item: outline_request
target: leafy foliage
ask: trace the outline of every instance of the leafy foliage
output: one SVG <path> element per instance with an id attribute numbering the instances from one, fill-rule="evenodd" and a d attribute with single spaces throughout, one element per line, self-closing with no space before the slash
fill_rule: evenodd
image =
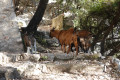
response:
<path id="1" fill-rule="evenodd" d="M 117 40 L 118 42 L 119 36 L 120 38 L 119 32 L 120 34 L 119 26 L 118 28 L 119 24 L 118 22 L 113 23 L 116 16 L 117 16 L 116 13 L 117 13 L 119 9 L 119 4 L 120 6 L 119 2 L 120 0 L 57 0 L 60 5 L 64 5 L 66 10 L 64 11 L 69 11 L 74 15 L 73 24 L 74 22 L 74 27 L 77 27 L 81 29 L 86 29 L 92 32 L 95 36 L 93 40 L 93 45 L 91 46 L 94 46 L 97 42 L 101 42 L 102 43 L 104 41 L 103 48 L 105 48 L 107 50 L 114 49 L 112 48 L 116 46 L 116 44 L 111 47 L 110 49 L 108 45 L 112 45 L 114 43 L 116 43 L 115 38 L 118 38 Z M 107 33 L 107 29 L 109 29 L 109 27 L 112 27 L 111 24 L 114 26 L 112 30 L 108 33 L 110 35 L 104 38 L 109 38 L 109 40 L 104 40 L 103 39 L 105 33 Z M 114 35 L 119 34 L 116 36 Z M 102 51 L 105 52 L 105 50 Z M 69 6 L 70 5 L 72 6 Z M 118 17 L 119 19 L 119 16 Z"/>
<path id="2" fill-rule="evenodd" d="M 114 48 L 115 50 L 116 46 L 118 47 L 120 46 L 116 44 L 114 45 L 111 44 L 119 42 L 120 34 L 120 16 L 116 14 L 119 12 L 119 5 L 120 0 L 57 0 L 57 3 L 54 4 L 53 9 L 53 13 L 55 16 L 53 17 L 56 17 L 58 15 L 68 11 L 72 13 L 72 20 L 74 24 L 74 25 L 72 26 L 77 27 L 80 29 L 84 29 L 89 30 L 92 34 L 93 32 L 94 37 L 92 45 L 93 49 L 95 45 L 98 42 L 102 43 L 101 44 L 101 51 L 102 53 L 102 48 L 103 50 L 103 53 Z M 112 45 L 110 48 L 109 45 Z M 69 18 L 68 20 L 70 20 Z M 119 51 L 118 49 L 117 51 Z M 115 20 L 117 21 L 114 21 Z M 105 44 L 102 44 L 103 43 Z"/>

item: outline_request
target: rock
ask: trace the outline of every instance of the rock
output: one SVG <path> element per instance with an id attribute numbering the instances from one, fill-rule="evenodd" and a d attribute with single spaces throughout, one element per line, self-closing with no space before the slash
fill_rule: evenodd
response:
<path id="1" fill-rule="evenodd" d="M 6 56 L 9 58 L 9 62 L 15 62 L 21 60 L 20 55 L 21 54 L 16 54 L 10 53 L 12 54 L 7 53 Z"/>
<path id="2" fill-rule="evenodd" d="M 39 55 L 41 54 L 31 54 L 27 53 L 23 53 L 19 56 L 20 58 L 20 60 L 25 61 L 27 61 L 38 62 L 41 56 Z"/>
<path id="3" fill-rule="evenodd" d="M 54 28 L 57 30 L 59 30 L 63 29 L 63 22 L 64 16 L 65 15 L 61 14 L 60 15 L 52 19 L 52 24 L 51 29 Z"/>
<path id="4" fill-rule="evenodd" d="M 116 58 L 113 58 L 111 62 L 111 63 L 114 68 L 118 69 L 119 73 L 120 71 L 120 60 Z"/>
<path id="5" fill-rule="evenodd" d="M 23 51 L 22 41 L 18 42 L 18 39 L 22 38 L 21 37 L 19 30 L 19 28 L 17 22 L 13 21 L 13 20 L 16 16 L 14 12 L 14 9 L 12 4 L 12 0 L 4 0 L 0 1 L 0 8 L 1 6 L 0 12 L 0 16 L 1 14 L 0 19 L 0 51 L 5 52 L 14 53 L 18 53 Z"/>
<path id="6" fill-rule="evenodd" d="M 36 63 L 26 64 L 27 65 L 26 68 L 24 68 L 24 70 L 21 69 L 23 67 L 19 68 L 19 70 L 22 70 L 21 72 L 22 72 L 22 74 L 23 76 L 29 76 L 30 77 L 31 75 L 38 75 L 42 73 L 41 69 L 42 70 L 42 67 L 44 65 L 36 64 Z M 22 71 L 23 71 L 23 72 Z"/>
<path id="7" fill-rule="evenodd" d="M 8 67 L 0 67 L 0 80 L 4 79 L 2 80 L 9 80 L 12 79 L 10 80 L 16 79 L 20 79 L 21 78 L 19 73 L 18 72 L 16 68 Z M 1 78 L 2 78 L 2 79 L 1 79 Z"/>
<path id="8" fill-rule="evenodd" d="M 59 52 L 57 52 L 62 54 L 55 54 L 55 58 L 59 60 L 70 60 L 74 58 L 73 54 L 69 53 L 70 54 L 65 53 L 61 52 L 63 53 Z"/>
<path id="9" fill-rule="evenodd" d="M 29 61 L 38 62 L 41 57 L 40 54 L 31 54 L 29 59 L 31 60 Z"/>
<path id="10" fill-rule="evenodd" d="M 31 54 L 27 53 L 17 54 L 12 54 L 4 53 L 0 53 L 0 64 L 6 64 L 10 62 L 24 61 L 27 61 L 38 62 L 40 58 L 40 54 Z"/>
<path id="11" fill-rule="evenodd" d="M 56 38 L 53 38 L 45 40 L 52 46 L 56 47 L 60 46 L 59 42 Z"/>
<path id="12" fill-rule="evenodd" d="M 48 71 L 48 69 L 46 65 L 42 65 L 42 72 L 46 73 L 50 73 Z"/>
<path id="13" fill-rule="evenodd" d="M 102 80 L 104 79 L 104 76 L 99 76 L 99 79 Z"/>
<path id="14" fill-rule="evenodd" d="M 57 73 L 55 74 L 59 73 L 68 72 L 69 73 L 71 69 L 71 67 L 74 65 L 70 64 L 47 64 L 45 68 L 46 73 Z"/>
<path id="15" fill-rule="evenodd" d="M 8 58 L 7 55 L 4 55 L 7 53 L 1 53 L 0 51 L 0 64 L 7 64 L 10 60 L 9 56 Z"/>
<path id="16" fill-rule="evenodd" d="M 53 53 L 40 53 L 42 59 L 49 61 L 52 61 L 53 62 L 55 57 Z"/>

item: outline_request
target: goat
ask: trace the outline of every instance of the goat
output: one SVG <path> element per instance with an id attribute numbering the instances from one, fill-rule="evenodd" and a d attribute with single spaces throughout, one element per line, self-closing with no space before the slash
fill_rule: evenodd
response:
<path id="1" fill-rule="evenodd" d="M 59 35 L 61 31 L 62 30 L 55 30 L 55 28 L 54 28 L 50 30 L 50 34 L 49 35 L 52 39 L 54 36 L 57 40 Z"/>
<path id="2" fill-rule="evenodd" d="M 84 38 L 83 37 L 79 38 L 80 40 L 79 39 L 80 43 L 80 46 L 84 53 L 88 53 L 89 48 L 91 44 L 89 39 L 86 37 Z"/>
<path id="3" fill-rule="evenodd" d="M 90 47 L 91 43 L 90 43 L 90 40 L 91 40 L 92 36 L 91 33 L 88 31 L 87 30 L 77 30 L 76 33 L 79 36 L 79 45 L 81 48 L 86 53 L 88 53 L 89 47 Z M 74 45 L 71 45 L 74 46 Z M 72 49 L 72 48 L 71 49 Z M 71 51 L 72 51 L 72 50 Z"/>
<path id="4" fill-rule="evenodd" d="M 61 50 L 65 52 L 67 51 L 67 55 L 70 51 L 71 49 L 71 44 L 74 44 L 76 48 L 76 55 L 78 55 L 78 38 L 77 34 L 74 34 L 74 33 L 76 29 L 77 28 L 73 29 L 75 28 L 71 28 L 67 30 L 53 30 L 55 29 L 50 30 L 50 37 L 56 37 L 59 41 L 61 45 Z M 69 46 L 68 50 L 66 50 L 66 47 L 68 44 Z M 64 49 L 65 47 L 65 51 Z"/>
<path id="5" fill-rule="evenodd" d="M 49 35 L 52 39 L 54 36 L 57 40 L 58 38 L 58 42 L 59 41 L 61 45 L 61 50 L 64 51 L 63 46 L 65 45 L 62 45 L 62 42 L 60 42 L 59 38 L 59 34 L 64 31 L 67 31 L 65 30 L 55 30 L 55 28 L 54 28 L 50 30 L 50 35 Z M 62 39 L 63 39 L 63 38 L 62 37 Z"/>
<path id="6" fill-rule="evenodd" d="M 36 53 L 37 49 L 36 51 L 36 40 L 33 35 L 28 35 L 26 29 L 27 28 L 22 28 L 20 29 L 22 40 L 23 40 L 25 52 L 27 51 L 27 53 Z"/>

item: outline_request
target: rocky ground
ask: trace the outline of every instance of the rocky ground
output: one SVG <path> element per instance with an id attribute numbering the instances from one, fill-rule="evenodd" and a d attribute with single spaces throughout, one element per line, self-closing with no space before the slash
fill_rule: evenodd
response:
<path id="1" fill-rule="evenodd" d="M 22 47 L 21 41 L 20 34 L 17 22 L 14 20 L 16 17 L 16 15 L 15 15 L 12 3 L 12 0 L 0 0 L 0 52 L 2 52 L 15 53 L 22 52 L 23 48 L 22 50 Z"/>
<path id="2" fill-rule="evenodd" d="M 62 80 L 60 79 L 69 80 L 118 80 L 120 79 L 116 72 L 115 72 L 111 66 L 112 65 L 109 60 L 105 60 L 97 59 L 93 57 L 92 58 L 88 56 L 92 56 L 94 55 L 82 54 L 84 53 L 79 54 L 76 58 L 73 57 L 73 53 L 68 54 L 68 55 L 58 50 L 56 52 L 56 50 L 52 53 L 40 53 L 41 56 L 39 57 L 38 58 L 39 54 L 36 56 L 35 54 L 31 56 L 33 56 L 28 59 L 21 59 L 16 58 L 16 61 L 12 60 L 14 59 L 12 58 L 11 62 L 8 55 L 6 57 L 4 54 L 4 59 L 0 66 L 2 67 L 6 67 L 8 69 L 7 67 L 11 67 L 12 68 L 17 69 L 17 73 L 19 73 L 19 75 L 16 75 L 21 77 L 15 77 L 19 80 L 53 80 Z M 26 56 L 28 56 L 27 53 Z M 29 55 L 30 57 L 30 53 Z"/>
<path id="3" fill-rule="evenodd" d="M 37 50 L 38 50 L 37 54 L 31 54 L 23 53 L 23 52 L 20 35 L 18 27 L 20 27 L 18 25 L 22 25 L 23 27 L 27 24 L 24 25 L 25 21 L 28 22 L 30 21 L 27 19 L 23 21 L 21 18 L 25 19 L 27 15 L 22 16 L 20 17 L 16 17 L 14 12 L 11 0 L 10 1 L 6 0 L 2 0 L 4 1 L 0 1 L 0 8 L 1 6 L 0 13 L 0 60 L 0 80 L 63 80 L 61 79 L 68 80 L 120 80 L 119 73 L 120 66 L 118 65 L 120 62 L 120 61 L 116 59 L 110 58 L 104 59 L 102 57 L 101 59 L 99 54 L 92 54 L 78 53 L 80 54 L 76 57 L 74 57 L 75 53 L 76 52 L 70 52 L 69 54 L 63 53 L 60 49 L 60 47 L 55 38 L 51 39 L 50 37 L 49 39 L 49 26 L 41 26 L 37 29 L 42 33 L 39 34 L 44 35 L 45 35 L 44 40 L 43 42 L 50 46 L 49 47 L 45 45 L 36 45 L 38 46 Z M 117 61 L 117 63 L 113 63 L 116 61 Z"/>
<path id="4" fill-rule="evenodd" d="M 112 58 L 102 59 L 99 54 L 95 54 L 79 53 L 79 54 L 76 58 L 75 56 L 75 52 L 71 52 L 68 54 L 64 53 L 60 50 L 60 46 L 55 46 L 57 47 L 45 48 L 44 47 L 45 52 L 38 52 L 38 54 L 29 54 L 25 53 L 21 54 L 11 54 L 4 52 L 5 53 L 0 53 L 1 57 L 0 58 L 0 67 L 3 68 L 3 67 L 6 68 L 6 69 L 2 71 L 0 68 L 0 80 L 4 80 L 8 78 L 9 80 L 9 78 L 17 80 L 63 80 L 61 79 L 68 80 L 120 80 L 119 74 L 120 74 L 118 71 L 117 73 L 117 68 L 115 64 L 110 61 L 114 60 Z M 39 30 L 46 32 L 47 32 L 45 28 L 49 27 L 47 26 L 43 27 L 40 27 Z M 11 75 L 14 77 L 10 77 L 8 73 L 10 73 L 8 69 L 10 68 L 11 73 L 14 74 L 18 74 L 16 75 Z M 47 40 L 52 42 L 52 39 L 48 39 L 47 37 Z M 4 73 L 6 74 L 1 74 Z M 14 71 L 11 71 L 12 70 Z"/>

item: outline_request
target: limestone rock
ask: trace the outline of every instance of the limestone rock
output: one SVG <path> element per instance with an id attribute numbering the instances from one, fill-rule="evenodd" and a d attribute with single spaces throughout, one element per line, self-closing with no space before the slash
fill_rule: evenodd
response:
<path id="1" fill-rule="evenodd" d="M 9 62 L 10 58 L 5 55 L 5 53 L 1 53 L 0 51 L 0 64 L 7 64 Z"/>
<path id="2" fill-rule="evenodd" d="M 8 67 L 0 67 L 0 80 L 8 80 L 12 79 L 10 80 L 16 79 L 20 79 L 21 78 L 19 74 L 20 73 L 18 73 L 16 68 Z"/>
<path id="3" fill-rule="evenodd" d="M 20 34 L 18 27 L 18 24 L 14 21 L 13 21 L 16 16 L 14 12 L 13 6 L 12 4 L 12 0 L 4 0 L 0 1 L 0 8 L 1 6 L 0 12 L 0 16 L 1 14 L 0 19 L 0 51 L 5 52 L 14 53 L 18 53 L 23 51 L 22 42 L 20 39 L 21 39 Z"/>
<path id="4" fill-rule="evenodd" d="M 31 54 L 27 53 L 23 53 L 19 56 L 20 58 L 20 60 L 25 61 L 27 61 L 38 62 L 40 58 L 40 54 Z"/>
<path id="5" fill-rule="evenodd" d="M 62 14 L 52 19 L 52 23 L 51 30 L 53 27 L 57 30 L 59 30 L 63 29 L 63 23 L 64 15 Z"/>
<path id="6" fill-rule="evenodd" d="M 45 60 L 50 61 L 54 61 L 55 56 L 53 55 L 55 54 L 49 53 L 40 53 L 42 59 L 43 58 Z"/>

